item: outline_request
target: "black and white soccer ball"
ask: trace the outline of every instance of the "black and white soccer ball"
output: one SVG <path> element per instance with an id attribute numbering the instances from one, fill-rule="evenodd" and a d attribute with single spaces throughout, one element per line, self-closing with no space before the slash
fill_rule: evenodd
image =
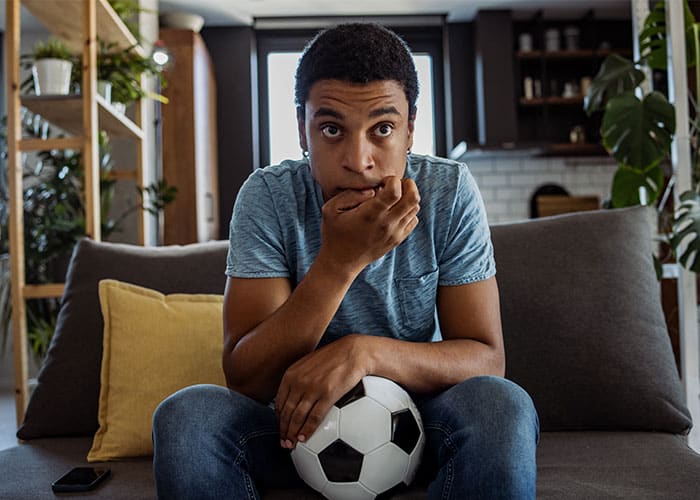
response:
<path id="1" fill-rule="evenodd" d="M 391 380 L 375 376 L 365 376 L 357 385 L 334 405 L 314 433 L 305 443 L 298 442 L 291 455 L 298 474 L 311 487 L 330 500 L 351 499 L 373 499 L 378 495 L 402 483 L 409 485 L 413 479 L 420 461 L 425 441 L 422 423 L 418 410 L 407 392 Z"/>

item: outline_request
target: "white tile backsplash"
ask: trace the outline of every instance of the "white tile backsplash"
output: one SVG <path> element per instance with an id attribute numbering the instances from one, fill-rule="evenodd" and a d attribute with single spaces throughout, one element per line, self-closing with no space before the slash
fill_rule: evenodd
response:
<path id="1" fill-rule="evenodd" d="M 602 202 L 608 198 L 613 176 L 617 167 L 613 161 L 606 157 L 595 157 L 551 158 L 488 158 L 466 161 L 480 189 L 490 223 L 511 222 L 528 218 L 530 209 L 530 197 L 539 186 L 550 183 L 559 184 L 572 194 L 577 196 L 592 195 L 598 196 Z"/>

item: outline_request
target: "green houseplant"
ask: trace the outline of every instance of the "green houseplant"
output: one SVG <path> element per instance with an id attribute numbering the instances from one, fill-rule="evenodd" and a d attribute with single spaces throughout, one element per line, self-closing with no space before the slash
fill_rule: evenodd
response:
<path id="1" fill-rule="evenodd" d="M 23 193 L 26 283 L 46 283 L 63 281 L 68 260 L 75 244 L 85 233 L 84 175 L 80 151 L 47 150 L 38 152 L 35 158 L 28 159 L 24 166 Z M 136 186 L 136 200 L 115 216 L 110 213 L 116 183 L 109 175 L 113 165 L 108 135 L 100 133 L 100 175 L 101 229 L 105 239 L 122 228 L 127 216 L 141 207 L 156 216 L 175 198 L 176 188 L 162 181 L 144 187 Z M 38 299 L 27 301 L 28 338 L 33 351 L 38 358 L 43 357 L 53 332 L 58 308 L 56 301 L 51 299 Z M 7 171 L 6 118 L 0 125 L 0 236 L 0 257 L 9 251 L 7 235 L 9 194 L 7 188 Z M 27 136 L 46 139 L 51 133 L 51 126 L 39 116 L 23 109 L 22 114 L 23 133 Z M 0 302 L 4 307 L 0 309 L 0 347 L 6 344 L 10 303 L 2 300 L 3 293 L 7 293 L 8 276 L 0 276 Z M 0 272 L 7 267 L 0 267 Z"/>
<path id="2" fill-rule="evenodd" d="M 141 12 L 148 11 L 140 7 L 138 0 L 108 0 L 108 1 L 112 8 L 118 16 L 124 23 L 131 33 L 138 39 L 140 39 L 140 34 L 138 22 L 135 18 Z"/>
<path id="3" fill-rule="evenodd" d="M 700 260 L 694 257 L 700 253 L 700 198 L 697 181 L 699 169 L 697 111 L 692 121 L 694 189 L 680 195 L 681 205 L 669 216 L 668 191 L 675 183 L 674 172 L 668 172 L 668 157 L 675 130 L 675 110 L 662 93 L 655 90 L 638 98 L 645 75 L 637 68 L 643 63 L 656 70 L 666 69 L 666 32 L 664 2 L 659 2 L 648 16 L 639 37 L 642 53 L 639 61 L 632 61 L 617 55 L 610 55 L 605 59 L 586 96 L 584 106 L 588 114 L 603 111 L 601 138 L 604 146 L 618 163 L 611 190 L 611 207 L 620 207 L 653 203 L 660 199 L 661 239 L 669 244 L 672 253 L 682 265 L 696 272 L 700 271 Z M 698 26 L 686 2 L 684 2 L 688 67 L 695 67 L 695 96 L 700 95 L 700 66 L 698 46 Z"/>
<path id="4" fill-rule="evenodd" d="M 143 98 L 154 99 L 166 104 L 168 99 L 161 95 L 143 88 L 141 80 L 142 75 L 147 74 L 154 76 L 161 76 L 162 68 L 157 65 L 151 58 L 142 56 L 131 48 L 119 49 L 113 44 L 106 44 L 101 42 L 97 57 L 98 79 L 111 82 L 111 101 L 126 105 Z"/>

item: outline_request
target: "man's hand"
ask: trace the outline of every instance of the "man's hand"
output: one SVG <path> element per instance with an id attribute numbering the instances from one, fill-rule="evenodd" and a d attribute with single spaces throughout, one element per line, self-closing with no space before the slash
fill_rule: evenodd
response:
<path id="1" fill-rule="evenodd" d="M 347 335 L 305 356 L 289 367 L 282 379 L 274 402 L 280 423 L 280 438 L 282 447 L 292 449 L 298 441 L 305 441 L 311 436 L 336 401 L 356 385 L 369 372 L 365 365 L 367 358 L 362 352 L 363 335 Z"/>
<path id="2" fill-rule="evenodd" d="M 335 268 L 352 273 L 358 273 L 371 262 L 381 257 L 404 241 L 417 225 L 420 198 L 416 184 L 412 179 L 402 179 L 392 176 L 384 179 L 382 186 L 373 191 L 369 190 L 362 191 L 346 190 L 329 200 L 323 207 L 322 244 L 319 258 Z"/>

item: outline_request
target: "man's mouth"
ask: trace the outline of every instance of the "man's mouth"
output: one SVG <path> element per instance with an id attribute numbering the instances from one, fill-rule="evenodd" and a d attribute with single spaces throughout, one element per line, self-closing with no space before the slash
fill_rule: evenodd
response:
<path id="1" fill-rule="evenodd" d="M 339 188 L 338 191 L 353 190 L 357 191 L 374 190 L 380 187 L 382 183 L 378 183 L 376 184 L 369 184 L 361 186 L 344 186 Z"/>

